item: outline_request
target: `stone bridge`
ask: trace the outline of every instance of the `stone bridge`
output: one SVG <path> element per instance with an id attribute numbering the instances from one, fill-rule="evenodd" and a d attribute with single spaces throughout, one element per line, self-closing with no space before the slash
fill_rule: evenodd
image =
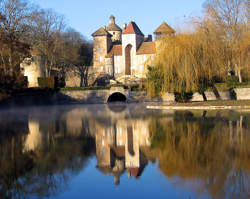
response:
<path id="1" fill-rule="evenodd" d="M 135 94 L 135 92 L 131 92 L 129 89 L 125 89 L 122 87 L 111 87 L 110 89 L 100 90 L 72 90 L 60 91 L 60 92 L 57 97 L 57 100 L 63 102 L 61 103 L 65 102 L 86 103 L 90 103 L 88 104 L 98 103 L 102 104 L 105 103 L 117 101 L 132 102 L 137 101 L 141 98 L 145 97 L 147 93 L 143 92 L 140 92 L 140 94 Z"/>

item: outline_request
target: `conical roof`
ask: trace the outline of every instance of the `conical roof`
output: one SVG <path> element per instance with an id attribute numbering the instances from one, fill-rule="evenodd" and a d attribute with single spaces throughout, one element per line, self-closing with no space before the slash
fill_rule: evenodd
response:
<path id="1" fill-rule="evenodd" d="M 110 23 L 108 27 L 107 26 L 107 31 L 122 31 L 122 30 L 118 25 L 114 23 Z"/>
<path id="2" fill-rule="evenodd" d="M 94 37 L 99 36 L 107 36 L 112 37 L 112 35 L 103 27 L 100 28 L 95 32 L 91 35 Z"/>
<path id="3" fill-rule="evenodd" d="M 165 22 L 164 22 L 155 30 L 154 34 L 164 33 L 163 34 L 165 33 L 166 34 L 174 34 L 175 32 L 176 31 Z"/>
<path id="4" fill-rule="evenodd" d="M 123 30 L 123 34 L 135 34 L 144 36 L 144 35 L 136 24 L 135 22 L 130 22 L 128 26 L 127 26 L 125 30 Z"/>

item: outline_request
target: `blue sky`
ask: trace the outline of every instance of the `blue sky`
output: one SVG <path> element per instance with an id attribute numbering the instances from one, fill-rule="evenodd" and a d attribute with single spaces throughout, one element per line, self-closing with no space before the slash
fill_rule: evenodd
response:
<path id="1" fill-rule="evenodd" d="M 83 34 L 87 39 L 91 39 L 91 34 L 99 28 L 109 23 L 109 17 L 112 13 L 116 18 L 116 22 L 121 28 L 123 23 L 128 23 L 131 21 L 135 21 L 145 35 L 150 34 L 165 20 L 170 25 L 174 27 L 183 25 L 180 23 L 192 16 L 199 16 L 202 12 L 202 5 L 205 0 L 121 0 L 51 0 L 32 0 L 43 8 L 51 8 L 57 12 L 65 16 L 67 24 Z"/>

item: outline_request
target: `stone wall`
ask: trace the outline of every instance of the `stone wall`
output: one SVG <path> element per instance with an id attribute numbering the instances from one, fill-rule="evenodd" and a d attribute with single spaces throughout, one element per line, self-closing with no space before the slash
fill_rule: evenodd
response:
<path id="1" fill-rule="evenodd" d="M 218 91 L 218 99 L 225 100 L 231 100 L 231 96 L 229 91 Z M 200 93 L 196 92 L 197 93 L 194 93 L 191 100 L 189 101 L 195 102 L 204 101 L 204 99 L 202 95 Z M 205 95 L 207 99 L 207 101 L 217 100 L 215 93 L 211 91 L 207 91 L 206 90 Z"/>
<path id="2" fill-rule="evenodd" d="M 107 36 L 98 36 L 94 38 L 93 55 L 93 63 L 95 68 L 94 70 L 99 73 L 104 72 L 106 71 L 105 66 L 105 57 L 112 44 L 111 38 Z"/>
<path id="3" fill-rule="evenodd" d="M 60 104 L 70 103 L 91 104 L 100 104 L 107 103 L 108 99 L 113 93 L 117 93 L 118 92 L 123 94 L 128 100 L 129 102 L 129 91 L 121 87 L 112 87 L 111 89 L 101 90 L 78 90 L 60 91 L 57 95 L 57 99 Z"/>
<path id="4" fill-rule="evenodd" d="M 231 100 L 231 96 L 229 91 L 218 91 L 219 95 L 221 100 Z"/>
<path id="5" fill-rule="evenodd" d="M 235 89 L 234 90 L 234 91 L 236 95 L 236 99 L 239 100 L 249 100 L 250 98 L 250 88 L 237 88 Z"/>
<path id="6" fill-rule="evenodd" d="M 204 101 L 204 99 L 202 95 L 197 92 L 193 94 L 191 101 L 194 102 Z"/>
<path id="7" fill-rule="evenodd" d="M 81 81 L 79 76 L 74 73 L 76 72 L 72 71 L 68 71 L 66 74 L 65 81 L 66 87 L 80 87 L 80 81 Z"/>
<path id="8" fill-rule="evenodd" d="M 102 90 L 74 90 L 55 92 L 49 92 L 27 93 L 28 94 L 22 93 L 17 95 L 4 102 L 3 106 L 22 105 L 20 106 L 31 105 L 42 105 L 47 104 L 45 105 L 64 104 L 102 104 L 107 103 L 108 99 L 112 94 L 117 92 L 121 93 L 126 96 L 128 103 L 159 102 L 175 102 L 174 93 L 167 93 L 161 97 L 157 98 L 152 98 L 148 97 L 146 91 L 134 92 L 130 91 L 121 87 L 113 87 L 112 89 Z M 240 88 L 235 90 L 236 95 L 238 100 L 250 100 L 250 88 Z M 201 97 L 195 94 L 192 101 L 205 101 Z M 225 100 L 228 96 L 224 97 L 221 98 Z"/>
<path id="9" fill-rule="evenodd" d="M 38 55 L 34 56 L 30 57 L 32 58 L 27 58 L 22 62 L 20 66 L 23 72 L 24 76 L 26 76 L 28 80 L 28 87 L 38 87 L 38 78 L 41 77 L 45 77 L 45 66 L 42 57 Z"/>

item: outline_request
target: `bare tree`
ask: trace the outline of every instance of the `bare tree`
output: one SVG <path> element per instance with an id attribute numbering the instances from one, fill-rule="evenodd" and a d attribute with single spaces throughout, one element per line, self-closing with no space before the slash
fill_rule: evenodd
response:
<path id="1" fill-rule="evenodd" d="M 250 21 L 249 15 L 250 5 L 249 0 L 207 0 L 204 5 L 207 15 L 211 17 L 216 23 L 220 28 L 224 35 L 223 40 L 227 43 L 228 47 L 231 51 L 230 59 L 228 62 L 228 67 L 232 69 L 234 68 L 235 72 L 238 77 L 240 82 L 242 82 L 241 71 L 244 68 L 249 69 L 248 64 L 244 65 L 250 60 L 246 60 L 247 58 L 246 53 L 249 50 L 245 46 L 246 41 L 249 45 L 249 38 L 247 38 L 249 34 L 249 19 Z"/>
<path id="2" fill-rule="evenodd" d="M 18 66 L 20 61 L 20 57 L 22 53 L 18 52 L 16 47 L 21 44 L 22 40 L 21 41 L 22 36 L 27 30 L 27 26 L 32 15 L 32 9 L 28 2 L 24 0 L 1 0 L 0 3 L 0 8 L 2 17 L 0 21 L 0 27 L 5 38 L 5 45 L 4 49 L 1 49 L 2 59 L 3 61 L 3 53 L 2 51 L 4 50 L 8 52 L 8 57 L 7 61 L 5 58 L 5 63 L 7 67 L 13 67 Z"/>
<path id="3" fill-rule="evenodd" d="M 56 13 L 51 10 L 39 10 L 33 20 L 33 26 L 32 28 L 33 32 L 32 41 L 31 41 L 33 48 L 35 48 L 43 57 L 45 62 L 46 72 L 46 76 L 50 76 L 50 74 L 52 67 L 56 65 L 57 60 L 58 56 L 58 51 L 60 47 L 61 33 L 64 29 L 65 27 L 64 18 L 63 16 Z"/>

